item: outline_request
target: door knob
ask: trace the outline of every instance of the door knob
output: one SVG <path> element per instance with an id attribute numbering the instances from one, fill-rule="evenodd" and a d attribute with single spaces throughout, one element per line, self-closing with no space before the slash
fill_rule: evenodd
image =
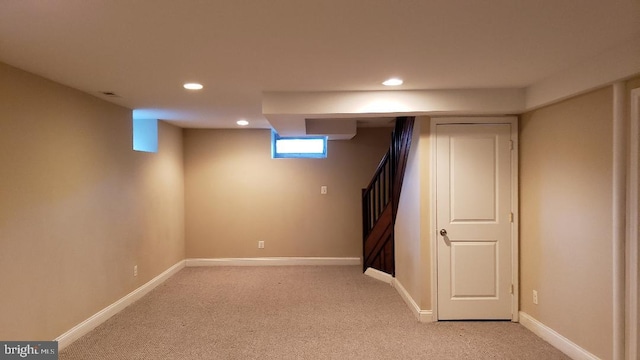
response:
<path id="1" fill-rule="evenodd" d="M 446 229 L 441 229 L 439 233 L 440 233 L 441 237 L 442 235 L 443 237 L 447 235 L 447 233 Z"/>

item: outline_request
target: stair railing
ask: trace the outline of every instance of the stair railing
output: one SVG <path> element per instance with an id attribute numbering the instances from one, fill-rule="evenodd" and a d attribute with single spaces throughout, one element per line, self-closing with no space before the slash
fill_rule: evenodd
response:
<path id="1" fill-rule="evenodd" d="M 364 271 L 369 267 L 395 275 L 393 226 L 395 222 L 403 180 L 411 142 L 414 121 L 414 117 L 401 117 L 396 119 L 396 124 L 392 135 L 390 148 L 380 162 L 367 188 L 362 189 L 363 248 L 363 265 Z"/>

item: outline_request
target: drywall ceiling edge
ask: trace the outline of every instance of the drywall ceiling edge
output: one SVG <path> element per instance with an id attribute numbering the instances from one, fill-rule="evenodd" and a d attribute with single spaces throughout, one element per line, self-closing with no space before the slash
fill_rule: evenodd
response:
<path id="1" fill-rule="evenodd" d="M 475 115 L 489 114 L 496 115 L 519 113 L 524 107 L 524 89 L 512 89 L 470 89 L 448 90 L 375 91 L 357 92 L 353 91 L 335 92 L 264 92 L 262 106 L 263 114 L 279 134 L 286 136 L 306 135 L 305 118 L 346 118 L 438 114 Z"/>
<path id="2" fill-rule="evenodd" d="M 527 87 L 525 93 L 525 107 L 522 112 L 528 111 L 545 106 L 588 91 L 631 77 L 640 73 L 640 36 L 637 36 L 614 47 L 598 55 L 572 67 Z"/>

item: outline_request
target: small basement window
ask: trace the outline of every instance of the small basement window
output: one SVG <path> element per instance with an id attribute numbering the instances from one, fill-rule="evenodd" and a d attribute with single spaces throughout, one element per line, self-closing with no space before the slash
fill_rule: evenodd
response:
<path id="1" fill-rule="evenodd" d="M 133 118 L 133 150 L 143 152 L 158 153 L 158 119 L 141 119 Z"/>
<path id="2" fill-rule="evenodd" d="M 327 158 L 327 136 L 296 137 L 281 137 L 274 131 L 272 131 L 272 158 Z"/>

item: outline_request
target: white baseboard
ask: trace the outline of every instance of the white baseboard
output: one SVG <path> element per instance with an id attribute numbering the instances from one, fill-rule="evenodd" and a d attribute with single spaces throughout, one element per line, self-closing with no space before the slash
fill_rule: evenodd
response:
<path id="1" fill-rule="evenodd" d="M 411 296 L 402 285 L 395 277 L 391 283 L 391 284 L 398 292 L 412 312 L 418 321 L 424 323 L 433 321 L 433 314 L 431 310 L 424 310 L 420 309 L 416 302 L 415 302 Z"/>
<path id="2" fill-rule="evenodd" d="M 391 284 L 393 280 L 393 277 L 389 274 L 383 272 L 373 268 L 369 267 L 364 273 L 364 274 L 373 278 L 379 280 L 388 284 Z"/>
<path id="3" fill-rule="evenodd" d="M 162 273 L 151 280 L 125 296 L 87 319 L 66 332 L 55 339 L 58 343 L 59 350 L 63 349 L 79 338 L 86 334 L 110 318 L 148 293 L 156 287 L 161 284 L 173 275 L 185 267 L 185 261 L 182 260 L 177 263 Z"/>
<path id="4" fill-rule="evenodd" d="M 360 258 L 354 257 L 355 258 L 347 257 L 343 258 L 333 257 L 274 257 L 270 258 L 196 258 L 186 259 L 186 267 L 218 266 L 283 266 L 306 265 L 361 265 Z"/>
<path id="5" fill-rule="evenodd" d="M 599 358 L 571 341 L 560 334 L 529 315 L 521 311 L 520 313 L 520 323 L 525 327 L 570 357 L 575 360 L 601 360 Z"/>

